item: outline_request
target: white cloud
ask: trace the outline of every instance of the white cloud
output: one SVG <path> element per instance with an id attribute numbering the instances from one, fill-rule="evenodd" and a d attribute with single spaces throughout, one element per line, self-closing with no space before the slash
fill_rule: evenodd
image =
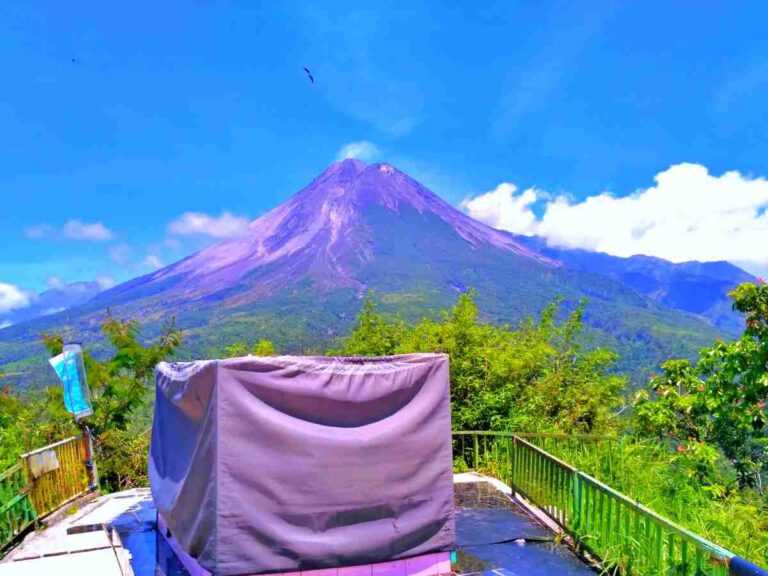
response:
<path id="1" fill-rule="evenodd" d="M 96 280 L 102 290 L 106 290 L 116 285 L 117 283 L 113 277 L 109 275 L 101 275 L 96 278 Z"/>
<path id="2" fill-rule="evenodd" d="M 142 264 L 145 267 L 151 268 L 152 270 L 156 270 L 164 266 L 160 259 L 155 255 L 149 254 L 144 260 Z"/>
<path id="3" fill-rule="evenodd" d="M 64 225 L 63 234 L 65 238 L 80 240 L 97 241 L 105 241 L 113 238 L 113 233 L 100 222 L 92 223 L 85 223 L 78 220 L 70 220 Z"/>
<path id="4" fill-rule="evenodd" d="M 3 329 L 12 326 L 12 323 L 9 321 L 1 321 L 0 324 L 0 329 Z"/>
<path id="5" fill-rule="evenodd" d="M 64 226 L 60 229 L 54 227 L 48 224 L 41 224 L 24 228 L 24 233 L 26 237 L 31 239 L 56 238 L 62 237 L 68 239 L 94 241 L 104 241 L 112 239 L 115 235 L 102 222 L 86 223 L 76 219 L 73 219 L 66 222 Z"/>
<path id="6" fill-rule="evenodd" d="M 46 279 L 46 284 L 49 288 L 54 289 L 61 289 L 65 287 L 65 283 L 58 277 L 54 276 L 51 276 Z"/>
<path id="7" fill-rule="evenodd" d="M 108 256 L 110 260 L 122 266 L 124 266 L 128 264 L 131 258 L 133 252 L 130 246 L 125 243 L 121 243 L 111 246 L 108 250 Z"/>
<path id="8" fill-rule="evenodd" d="M 21 289 L 16 286 L 9 284 L 0 282 L 0 313 L 4 313 L 13 310 L 28 307 L 36 297 L 35 293 L 28 292 Z"/>
<path id="9" fill-rule="evenodd" d="M 40 239 L 50 235 L 53 230 L 51 226 L 47 224 L 39 224 L 41 225 L 31 226 L 24 229 L 24 233 L 27 238 L 34 239 Z"/>
<path id="10" fill-rule="evenodd" d="M 503 184 L 495 190 L 465 201 L 462 205 L 469 214 L 492 225 L 520 234 L 536 234 L 545 238 L 550 245 L 593 250 L 624 257 L 636 254 L 656 256 L 675 262 L 694 260 L 705 261 L 727 260 L 741 263 L 754 271 L 768 264 L 768 179 L 745 176 L 733 170 L 720 176 L 711 175 L 703 165 L 684 163 L 675 165 L 655 176 L 656 185 L 621 198 L 605 192 L 577 201 L 561 196 L 549 201 L 540 191 L 530 189 L 516 196 L 514 186 Z M 537 218 L 531 208 L 534 203 L 545 201 L 543 215 Z"/>
<path id="11" fill-rule="evenodd" d="M 197 235 L 218 238 L 231 238 L 241 236 L 247 233 L 249 222 L 247 218 L 234 215 L 228 212 L 223 212 L 220 216 L 216 217 L 204 213 L 186 212 L 168 225 L 167 232 L 172 235 L 185 236 Z"/>
<path id="12" fill-rule="evenodd" d="M 63 311 L 67 309 L 66 307 L 56 307 L 54 308 L 50 308 L 43 311 L 41 315 L 45 316 L 55 314 Z"/>
<path id="13" fill-rule="evenodd" d="M 339 161 L 349 158 L 357 159 L 368 162 L 376 158 L 379 154 L 379 150 L 372 142 L 365 140 L 350 142 L 341 147 L 337 153 L 336 160 Z"/>
<path id="14" fill-rule="evenodd" d="M 475 218 L 484 222 L 496 228 L 513 231 L 520 234 L 531 235 L 536 233 L 538 225 L 535 214 L 531 211 L 531 207 L 539 198 L 540 192 L 533 188 L 525 190 L 522 194 L 516 196 L 517 187 L 513 184 L 504 182 L 492 191 L 464 201 L 460 205 Z"/>
<path id="15" fill-rule="evenodd" d="M 164 246 L 169 249 L 173 250 L 177 250 L 181 247 L 181 243 L 178 239 L 174 238 L 166 238 L 164 242 Z"/>

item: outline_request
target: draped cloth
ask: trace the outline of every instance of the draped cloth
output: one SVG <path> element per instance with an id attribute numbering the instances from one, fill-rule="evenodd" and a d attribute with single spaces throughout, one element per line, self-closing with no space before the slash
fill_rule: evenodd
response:
<path id="1" fill-rule="evenodd" d="M 156 370 L 156 403 L 149 462 L 149 476 L 154 503 L 176 540 L 198 563 L 215 575 L 261 574 L 368 564 L 454 549 L 455 543 L 448 357 L 442 354 L 414 354 L 378 358 L 256 357 L 183 363 L 160 363 Z"/>

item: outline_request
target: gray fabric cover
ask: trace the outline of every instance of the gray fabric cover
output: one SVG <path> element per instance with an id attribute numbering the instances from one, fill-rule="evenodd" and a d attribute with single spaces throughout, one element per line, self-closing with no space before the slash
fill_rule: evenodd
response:
<path id="1" fill-rule="evenodd" d="M 255 574 L 368 564 L 455 548 L 448 357 L 441 354 L 417 354 L 379 358 L 257 357 L 184 363 L 161 363 L 156 369 L 156 403 L 148 473 L 155 505 L 179 543 L 208 570 L 217 575 Z"/>

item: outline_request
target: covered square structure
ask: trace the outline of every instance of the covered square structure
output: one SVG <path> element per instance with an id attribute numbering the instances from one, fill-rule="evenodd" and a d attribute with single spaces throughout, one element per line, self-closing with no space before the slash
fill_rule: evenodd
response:
<path id="1" fill-rule="evenodd" d="M 380 358 L 258 357 L 183 363 L 161 363 L 156 369 L 156 403 L 149 462 L 150 485 L 158 512 L 181 547 L 211 574 L 232 576 L 364 565 L 452 550 L 455 546 L 448 357 L 442 354 L 413 354 Z"/>

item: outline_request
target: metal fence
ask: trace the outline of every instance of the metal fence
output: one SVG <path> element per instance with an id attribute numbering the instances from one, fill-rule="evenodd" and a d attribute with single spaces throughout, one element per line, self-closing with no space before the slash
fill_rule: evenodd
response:
<path id="1" fill-rule="evenodd" d="M 88 492 L 89 486 L 88 469 L 85 462 L 88 458 L 90 437 L 81 434 L 20 456 L 21 460 L 32 480 L 30 494 L 31 501 L 39 516 L 44 516 L 59 508 L 68 502 Z"/>
<path id="2" fill-rule="evenodd" d="M 454 456 L 457 469 L 468 468 L 488 473 L 507 483 L 514 491 L 527 499 L 572 536 L 576 545 L 600 559 L 611 572 L 626 575 L 725 576 L 729 574 L 729 563 L 734 555 L 725 549 L 694 534 L 550 454 L 534 443 L 557 440 L 556 435 L 517 435 L 502 433 L 454 432 Z M 583 437 L 583 441 L 600 441 L 604 439 Z M 575 435 L 568 441 L 580 441 Z"/>
<path id="3" fill-rule="evenodd" d="M 31 525 L 38 520 L 88 492 L 91 488 L 92 463 L 89 457 L 91 453 L 91 435 L 78 435 L 20 456 L 20 463 L 0 474 L 0 552 Z"/>
<path id="4" fill-rule="evenodd" d="M 20 463 L 3 472 L 0 475 L 0 551 L 8 545 L 16 536 L 24 531 L 36 520 L 37 516 L 29 498 L 29 484 L 26 472 Z"/>

